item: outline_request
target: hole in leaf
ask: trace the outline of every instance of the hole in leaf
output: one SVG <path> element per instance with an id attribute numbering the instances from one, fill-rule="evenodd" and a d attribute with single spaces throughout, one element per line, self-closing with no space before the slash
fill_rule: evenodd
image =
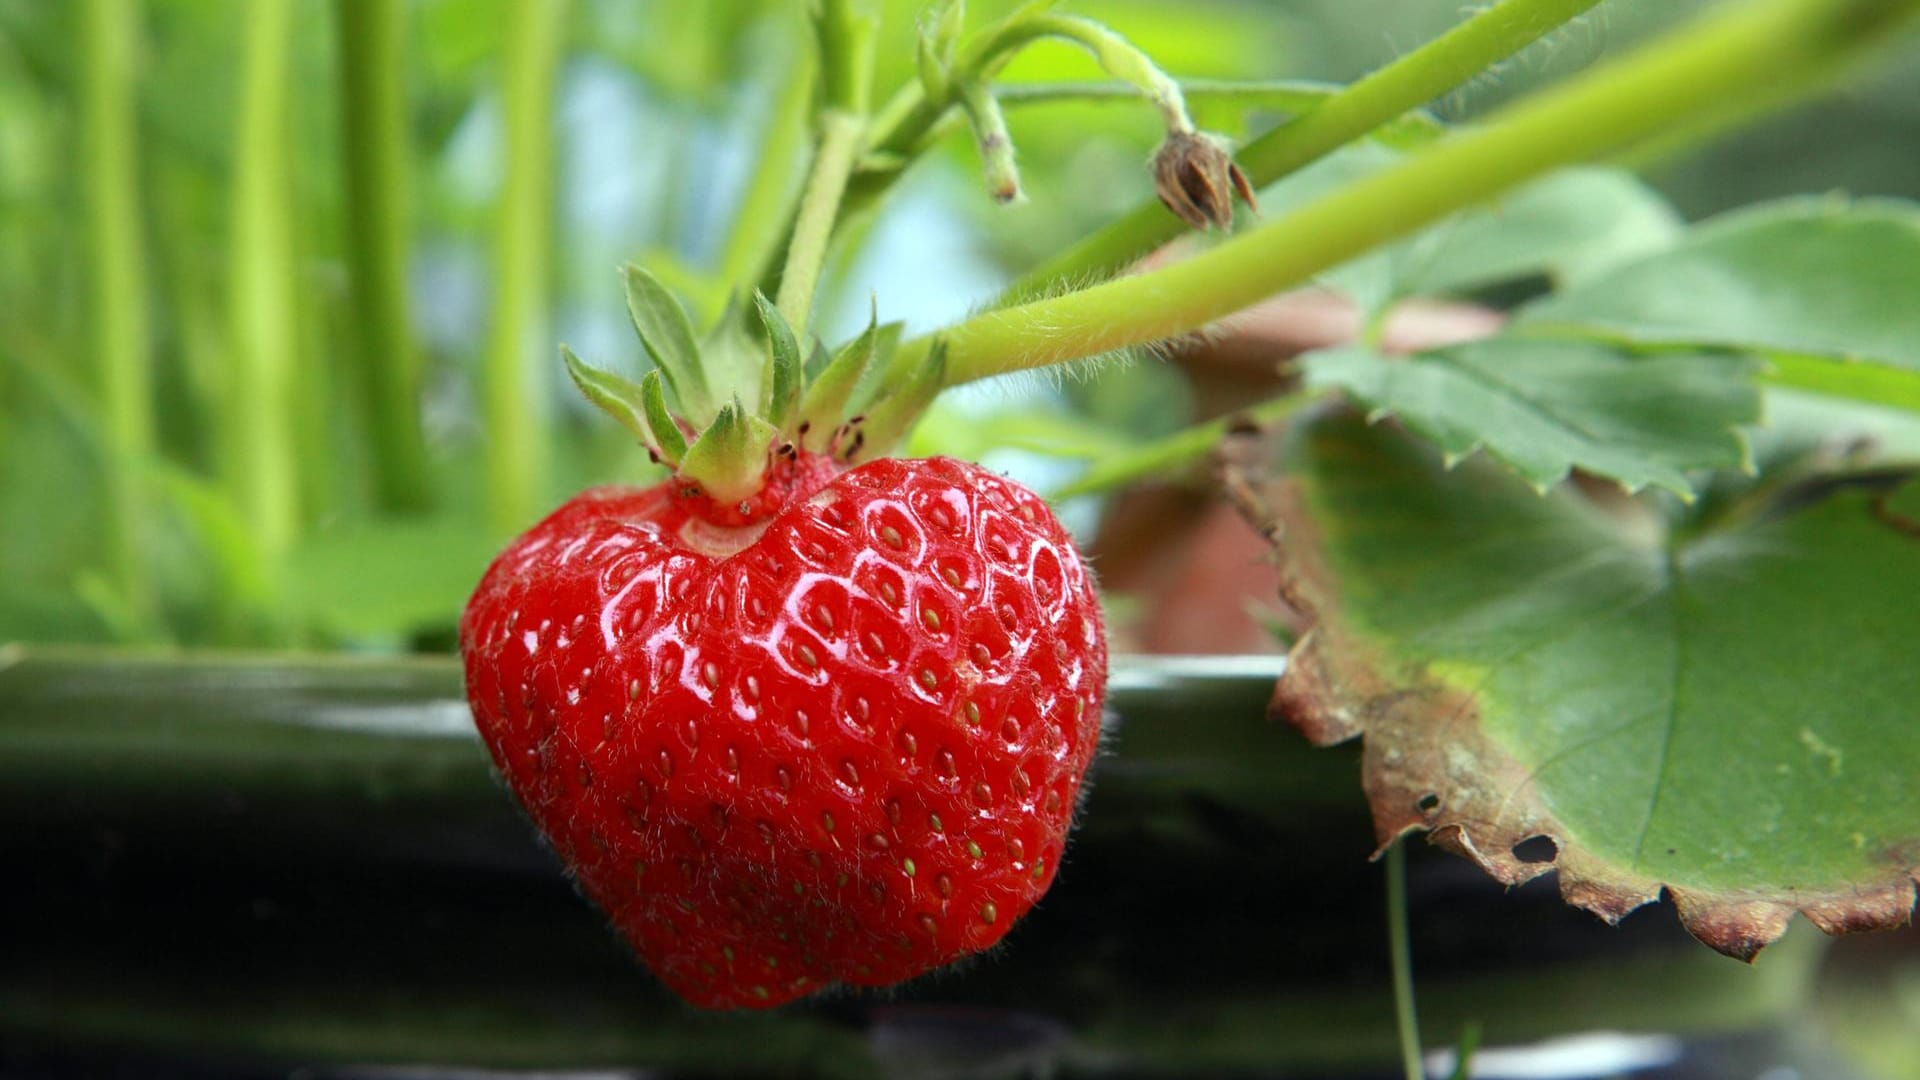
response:
<path id="1" fill-rule="evenodd" d="M 1523 863 L 1536 864 L 1553 862 L 1557 857 L 1557 844 L 1551 837 L 1544 835 L 1534 835 L 1514 844 L 1511 850 L 1514 857 Z"/>
<path id="2" fill-rule="evenodd" d="M 1424 813 L 1431 813 L 1437 810 L 1441 804 L 1441 800 L 1438 794 L 1429 792 L 1420 797 L 1417 804 L 1418 808 Z"/>

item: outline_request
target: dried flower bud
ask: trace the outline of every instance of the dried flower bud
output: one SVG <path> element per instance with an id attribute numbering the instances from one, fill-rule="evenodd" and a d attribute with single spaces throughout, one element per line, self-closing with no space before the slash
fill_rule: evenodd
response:
<path id="1" fill-rule="evenodd" d="M 1235 163 L 1223 140 L 1202 132 L 1178 131 L 1169 134 L 1152 159 L 1157 194 L 1167 208 L 1195 229 L 1221 228 L 1231 227 L 1234 193 L 1256 210 L 1255 195 L 1244 172 Z"/>

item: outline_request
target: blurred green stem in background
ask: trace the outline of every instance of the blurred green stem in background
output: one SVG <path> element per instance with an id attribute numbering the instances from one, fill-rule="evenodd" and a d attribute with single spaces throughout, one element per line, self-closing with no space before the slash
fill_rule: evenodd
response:
<path id="1" fill-rule="evenodd" d="M 780 230 L 794 196 L 796 166 L 806 152 L 816 67 L 811 50 L 795 49 L 787 59 L 767 104 L 765 126 L 756 146 L 754 164 L 748 175 L 747 185 L 735 214 L 719 264 L 717 279 L 728 285 L 762 280 L 782 245 Z"/>
<path id="2" fill-rule="evenodd" d="M 1269 184 L 1458 87 L 1595 6 L 1600 0 L 1504 0 L 1485 8 L 1441 36 L 1368 75 L 1318 106 L 1247 144 L 1236 156 L 1255 186 Z M 1110 276 L 1183 232 L 1185 225 L 1156 201 L 1148 201 L 1023 276 L 1003 293 L 1002 303 L 1019 302 L 1057 291 L 1060 282 L 1082 283 Z"/>
<path id="3" fill-rule="evenodd" d="M 493 322 L 487 347 L 484 400 L 489 521 L 500 533 L 515 533 L 531 522 L 543 496 L 550 458 L 545 433 L 550 411 L 550 370 L 560 362 L 550 339 L 550 267 L 553 220 L 553 117 L 557 79 L 570 5 L 568 0 L 528 0 L 511 6 L 512 17 L 506 38 L 504 180 L 494 241 Z"/>
<path id="4" fill-rule="evenodd" d="M 1394 839 L 1385 854 L 1389 951 L 1396 1022 L 1405 1080 L 1425 1080 L 1426 1074 L 1423 1062 L 1412 967 L 1405 859 L 1405 836 Z"/>
<path id="5" fill-rule="evenodd" d="M 232 496 L 270 568 L 292 547 L 300 526 L 300 492 L 295 452 L 299 351 L 297 316 L 299 276 L 295 251 L 289 128 L 292 0 L 258 0 L 246 5 L 245 60 L 235 152 L 228 293 L 231 338 L 221 421 L 223 471 Z"/>
<path id="6" fill-rule="evenodd" d="M 80 126 L 92 332 L 89 344 L 96 365 L 97 395 L 102 417 L 101 467 L 105 476 L 107 519 L 103 524 L 111 580 L 123 609 L 136 626 L 152 623 L 155 601 L 143 556 L 148 510 L 140 469 L 153 453 L 152 385 L 149 370 L 149 313 L 138 189 L 133 81 L 141 19 L 140 0 L 87 0 L 81 14 L 81 70 L 84 74 Z"/>
<path id="7" fill-rule="evenodd" d="M 376 503 L 384 511 L 422 511 L 432 502 L 419 410 L 419 356 L 409 325 L 408 253 L 410 177 L 405 86 L 405 9 L 399 0 L 337 0 L 335 8 L 340 70 L 341 148 L 346 200 L 346 252 L 356 333 L 350 353 L 372 452 L 367 456 Z"/>

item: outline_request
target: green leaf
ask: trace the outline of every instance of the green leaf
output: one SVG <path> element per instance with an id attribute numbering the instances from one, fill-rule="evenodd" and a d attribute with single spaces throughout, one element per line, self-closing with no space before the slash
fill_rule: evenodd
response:
<path id="1" fill-rule="evenodd" d="M 662 375 L 658 370 L 647 372 L 640 385 L 641 403 L 647 425 L 653 435 L 651 445 L 659 457 L 669 466 L 678 466 L 686 454 L 688 445 L 678 423 L 668 410 L 664 396 Z"/>
<path id="2" fill-rule="evenodd" d="M 749 497 L 758 489 L 767 464 L 767 454 L 779 431 L 735 402 L 724 407 L 688 450 L 678 471 L 681 476 L 698 482 L 712 498 L 725 503 Z"/>
<path id="3" fill-rule="evenodd" d="M 574 384 L 589 401 L 632 433 L 644 444 L 659 451 L 645 411 L 642 388 L 621 376 L 587 365 L 565 344 L 560 347 L 564 364 Z"/>
<path id="4" fill-rule="evenodd" d="M 1715 346 L 1837 360 L 1855 360 L 1920 374 L 1920 206 L 1902 201 L 1796 198 L 1733 213 L 1699 226 L 1671 250 L 1621 265 L 1570 290 L 1523 308 L 1516 320 L 1526 329 L 1553 334 L 1587 334 L 1644 345 Z"/>
<path id="5" fill-rule="evenodd" d="M 1458 295 L 1541 274 L 1562 285 L 1587 280 L 1621 263 L 1666 249 L 1684 233 L 1681 220 L 1661 196 L 1628 172 L 1601 168 L 1564 169 L 1514 191 L 1489 206 L 1459 213 L 1412 237 L 1337 268 L 1323 277 L 1369 311 L 1378 311 L 1395 300 L 1414 295 Z M 1352 157 L 1345 171 L 1376 169 L 1396 159 L 1377 149 L 1369 155 Z"/>
<path id="6" fill-rule="evenodd" d="M 151 461 L 149 476 L 156 490 L 175 511 L 217 571 L 219 584 L 232 600 L 247 606 L 265 606 L 272 601 L 274 573 L 271 562 L 230 493 L 217 484 L 176 465 L 160 461 Z"/>
<path id="7" fill-rule="evenodd" d="M 848 450 L 848 460 L 866 461 L 883 455 L 902 439 L 943 388 L 946 368 L 946 350 L 944 341 L 935 340 L 924 361 L 899 388 L 882 396 L 868 410 L 865 420 L 858 428 L 855 445 Z"/>
<path id="8" fill-rule="evenodd" d="M 1566 284 L 1586 280 L 1622 262 L 1664 250 L 1679 240 L 1685 230 L 1682 220 L 1661 195 L 1627 171 L 1602 168 L 1565 169 L 1515 191 L 1489 207 L 1465 214 L 1429 232 L 1412 270 L 1406 291 L 1415 294 L 1460 293 L 1540 273 Z"/>
<path id="9" fill-rule="evenodd" d="M 1797 910 L 1831 933 L 1906 924 L 1920 867 L 1920 666 L 1911 661 L 1920 626 L 1920 487 L 1913 466 L 1826 473 L 1759 490 L 1750 512 L 1669 529 L 1634 503 L 1607 511 L 1567 487 L 1541 499 L 1497 469 L 1474 463 L 1453 471 L 1419 441 L 1341 410 L 1291 426 L 1279 476 L 1231 485 L 1277 539 L 1287 593 L 1315 623 L 1291 655 L 1274 707 L 1320 744 L 1366 736 L 1363 777 L 1381 843 L 1420 828 L 1510 885 L 1554 869 L 1567 900 L 1613 921 L 1668 890 L 1689 930 L 1720 951 L 1746 958 L 1779 935 Z M 1515 848 L 1535 836 L 1553 841 L 1547 861 L 1526 860 Z"/>
<path id="10" fill-rule="evenodd" d="M 339 635 L 362 638 L 384 637 L 453 626 L 471 593 L 497 550 L 497 542 L 482 522 L 449 517 L 350 523 L 307 536 L 289 555 L 286 578 L 289 607 L 305 621 Z"/>
<path id="11" fill-rule="evenodd" d="M 646 270 L 629 263 L 623 269 L 628 309 L 633 325 L 645 348 L 666 379 L 682 409 L 697 422 L 705 422 L 717 413 L 701 362 L 700 352 L 688 315 L 677 299 Z"/>
<path id="12" fill-rule="evenodd" d="M 799 410 L 798 428 L 804 448 L 816 453 L 825 451 L 834 431 L 845 417 L 847 404 L 879 354 L 884 328 L 877 324 L 877 309 L 871 312 L 868 327 L 838 351 L 807 388 Z M 896 342 L 900 324 L 889 324 Z"/>
<path id="13" fill-rule="evenodd" d="M 765 295 L 755 291 L 754 302 L 768 341 L 768 355 L 763 383 L 762 416 L 776 428 L 784 428 L 798 401 L 803 382 L 803 359 L 794 332 L 784 317 Z"/>
<path id="14" fill-rule="evenodd" d="M 1758 366 L 1750 359 L 1724 354 L 1666 354 L 1636 357 L 1597 344 L 1500 337 L 1392 359 L 1358 346 L 1321 351 L 1302 358 L 1309 388 L 1339 387 L 1370 410 L 1370 418 L 1392 415 L 1439 446 L 1451 463 L 1483 448 L 1543 492 L 1576 468 L 1615 480 L 1631 492 L 1650 485 L 1690 498 L 1687 470 L 1748 467 L 1745 442 L 1738 428 L 1760 419 L 1760 393 L 1749 378 Z"/>

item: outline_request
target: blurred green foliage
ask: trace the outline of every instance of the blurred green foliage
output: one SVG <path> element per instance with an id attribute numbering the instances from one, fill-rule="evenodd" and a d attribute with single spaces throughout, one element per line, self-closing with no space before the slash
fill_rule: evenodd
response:
<path id="1" fill-rule="evenodd" d="M 397 5 L 400 71 L 369 70 L 379 56 L 340 36 L 340 2 L 384 12 L 382 0 L 294 0 L 282 29 L 245 0 L 0 1 L 0 639 L 445 648 L 460 603 L 503 533 L 486 519 L 484 355 L 495 315 L 510 298 L 531 311 L 529 340 L 509 352 L 555 407 L 526 406 L 542 438 L 541 506 L 585 485 L 650 476 L 642 454 L 565 391 L 557 340 L 629 371 L 639 353 L 625 329 L 615 265 L 640 260 L 710 318 L 765 235 L 728 235 L 757 169 L 799 174 L 801 162 L 768 140 L 805 57 L 800 6 L 783 0 L 582 0 L 567 9 L 553 87 L 550 231 L 533 234 L 551 268 L 513 298 L 498 293 L 502 266 L 525 254 L 502 242 L 508 71 L 518 40 L 508 0 L 418 0 Z M 831 266 L 844 293 L 858 280 L 921 281 L 877 296 L 881 314 L 925 329 L 1152 192 L 1146 160 L 1161 133 L 1150 110 L 1127 102 L 1029 105 L 1010 112 L 1028 199 L 1010 210 L 982 196 L 972 142 L 958 129 L 882 209 L 906 224 L 856 223 Z M 1182 78 L 1354 78 L 1452 24 L 1457 7 L 1376 0 L 1084 0 L 1072 10 L 1109 22 Z M 1845 178 L 1863 192 L 1920 195 L 1920 68 L 1892 65 L 1875 81 L 1781 117 L 1684 161 L 1654 163 L 1651 175 L 1688 216 Z M 992 398 L 990 425 L 944 407 L 914 445 L 980 456 L 1008 446 L 1077 458 L 1188 422 L 1192 399 L 1177 369 L 1142 363 L 1059 389 L 1039 381 Z M 378 214 L 350 189 L 345 85 L 355 78 L 397 85 L 403 160 L 384 164 L 395 200 L 406 315 L 397 355 L 361 356 L 374 335 L 355 307 L 356 226 Z M 1557 77 L 1702 5 L 1611 3 L 1436 107 L 1444 119 L 1467 118 L 1535 83 Z M 429 507 L 409 514 L 383 504 L 376 424 L 415 424 L 428 452 Z M 133 347 L 150 380 L 151 443 L 132 437 L 98 346 L 104 324 L 142 326 Z M 878 84 L 883 93 L 912 76 L 918 2 L 887 0 Z M 1006 72 L 1017 83 L 1099 78 L 1084 52 L 1052 42 L 1026 51 Z M 365 388 L 361 363 L 406 365 L 417 394 L 397 422 Z M 135 311 L 102 310 L 100 251 L 134 251 Z M 1243 138 L 1280 118 L 1195 102 L 1200 123 Z M 125 145 L 88 143 L 102 103 L 131 117 Z M 120 27 L 133 43 L 118 82 L 91 26 Z M 260 506 L 260 477 L 276 454 L 286 456 L 282 510 Z M 138 212 L 131 230 L 100 217 L 117 184 Z M 1015 6 L 1002 0 L 968 5 L 975 26 Z M 124 183 L 99 173 L 101 153 L 128 161 Z M 930 305 L 926 279 L 966 291 Z M 284 298 L 283 318 L 260 313 L 272 297 Z M 266 518 L 291 513 L 280 540 Z"/>

